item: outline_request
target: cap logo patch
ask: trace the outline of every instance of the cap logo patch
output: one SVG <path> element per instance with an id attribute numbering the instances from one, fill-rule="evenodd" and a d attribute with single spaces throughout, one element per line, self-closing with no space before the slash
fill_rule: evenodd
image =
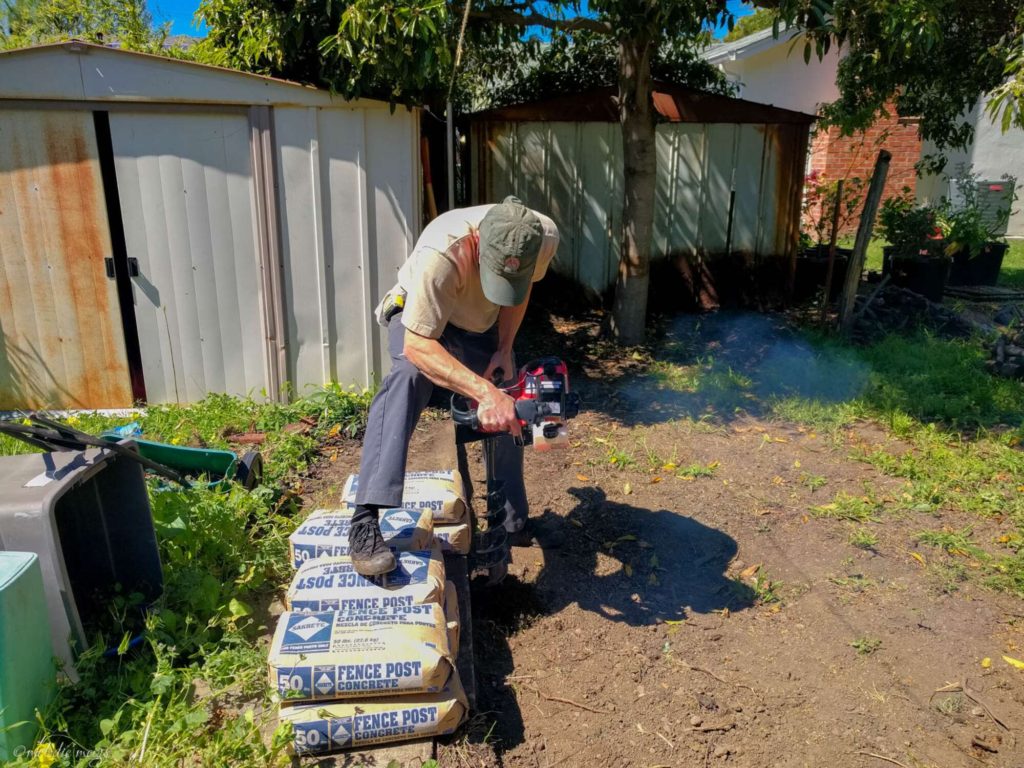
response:
<path id="1" fill-rule="evenodd" d="M 506 273 L 517 273 L 520 267 L 520 261 L 517 257 L 513 256 L 506 259 L 504 263 L 503 270 Z"/>

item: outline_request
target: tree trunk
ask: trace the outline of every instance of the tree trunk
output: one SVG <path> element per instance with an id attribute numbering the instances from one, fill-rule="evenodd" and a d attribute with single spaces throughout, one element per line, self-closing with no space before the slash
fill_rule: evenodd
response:
<path id="1" fill-rule="evenodd" d="M 615 292 L 612 329 L 617 340 L 624 344 L 636 344 L 644 341 L 656 186 L 656 159 L 655 124 L 652 94 L 651 58 L 654 42 L 649 35 L 640 34 L 619 40 L 619 110 L 623 141 L 624 187 L 620 260 Z"/>

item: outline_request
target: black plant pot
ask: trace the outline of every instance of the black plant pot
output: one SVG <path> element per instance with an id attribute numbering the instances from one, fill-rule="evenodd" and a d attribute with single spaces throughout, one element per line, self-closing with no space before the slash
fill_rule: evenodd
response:
<path id="1" fill-rule="evenodd" d="M 953 254 L 951 267 L 948 281 L 950 285 L 969 286 L 996 286 L 1003 260 L 1008 247 L 1007 243 L 990 242 L 985 244 L 977 254 L 972 256 L 968 248 L 963 248 Z"/>
<path id="2" fill-rule="evenodd" d="M 883 275 L 889 275 L 891 283 L 915 292 L 936 303 L 941 303 L 943 296 L 943 291 L 947 281 L 951 262 L 947 257 L 915 254 L 897 254 L 891 246 L 884 246 L 883 251 Z"/>
<path id="3" fill-rule="evenodd" d="M 821 293 L 827 273 L 828 257 L 828 245 L 820 245 L 815 247 L 804 249 L 797 257 L 793 299 L 798 302 L 805 301 L 817 296 Z M 833 301 L 839 297 L 852 249 L 837 247 L 829 300 Z"/>

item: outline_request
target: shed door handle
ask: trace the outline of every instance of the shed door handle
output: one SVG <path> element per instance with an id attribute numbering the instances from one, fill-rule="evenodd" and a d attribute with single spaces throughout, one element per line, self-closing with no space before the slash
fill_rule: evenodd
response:
<path id="1" fill-rule="evenodd" d="M 140 277 L 140 272 L 138 259 L 130 256 L 127 260 L 128 268 L 128 276 L 131 278 Z M 112 257 L 104 257 L 105 273 L 107 278 L 112 280 L 116 279 L 115 265 Z"/>

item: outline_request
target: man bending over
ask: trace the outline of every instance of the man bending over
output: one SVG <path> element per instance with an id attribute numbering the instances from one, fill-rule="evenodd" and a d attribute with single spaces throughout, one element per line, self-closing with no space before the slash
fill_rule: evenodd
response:
<path id="1" fill-rule="evenodd" d="M 398 282 L 377 309 L 377 320 L 387 327 L 392 366 L 370 406 L 356 496 L 356 506 L 349 532 L 350 553 L 355 570 L 366 577 L 387 573 L 395 567 L 395 558 L 382 539 L 378 521 L 378 510 L 401 506 L 409 441 L 435 384 L 477 401 L 482 431 L 520 433 L 513 399 L 491 382 L 497 370 L 505 378 L 513 377 L 512 358 L 513 342 L 526 311 L 533 282 L 543 278 L 560 240 L 556 226 L 548 217 L 524 206 L 519 200 L 511 196 L 499 204 L 457 209 L 441 215 L 425 228 L 412 253 L 399 272 Z"/>

